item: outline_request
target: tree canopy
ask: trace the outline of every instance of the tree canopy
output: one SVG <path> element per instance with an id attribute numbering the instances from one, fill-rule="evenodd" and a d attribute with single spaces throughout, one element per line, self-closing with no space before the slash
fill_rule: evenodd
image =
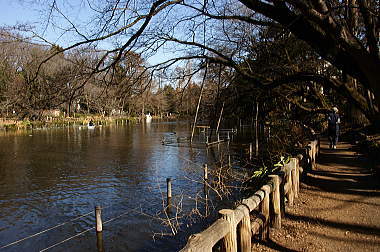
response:
<path id="1" fill-rule="evenodd" d="M 355 105 L 373 122 L 379 122 L 380 86 L 380 70 L 379 38 L 380 31 L 379 2 L 374 0 L 231 0 L 215 1 L 181 0 L 133 1 L 128 0 L 116 1 L 79 1 L 81 5 L 85 6 L 94 13 L 86 26 L 69 16 L 64 0 L 47 1 L 45 13 L 54 13 L 45 21 L 51 25 L 59 26 L 63 32 L 72 34 L 75 38 L 71 44 L 46 57 L 41 63 L 45 63 L 57 54 L 79 48 L 93 48 L 107 42 L 107 49 L 102 51 L 91 66 L 93 74 L 115 69 L 126 54 L 135 52 L 147 60 L 158 52 L 162 60 L 149 66 L 152 74 L 174 67 L 184 61 L 192 62 L 192 69 L 184 75 L 189 76 L 193 73 L 198 73 L 199 69 L 213 64 L 223 66 L 223 72 L 230 83 L 237 79 L 243 79 L 255 88 L 270 90 L 279 86 L 293 84 L 305 87 L 311 83 L 317 83 L 325 87 L 334 89 Z M 318 108 L 325 108 L 329 104 L 320 102 Z M 33 37 L 41 40 L 41 36 L 32 31 Z M 291 48 L 288 43 L 300 46 Z"/>

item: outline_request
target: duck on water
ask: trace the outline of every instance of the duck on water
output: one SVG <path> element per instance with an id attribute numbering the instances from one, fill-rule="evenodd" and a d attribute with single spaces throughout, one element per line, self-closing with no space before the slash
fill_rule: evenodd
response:
<path id="1" fill-rule="evenodd" d="M 91 119 L 90 122 L 88 124 L 88 129 L 94 129 L 95 127 L 95 125 L 93 121 Z"/>

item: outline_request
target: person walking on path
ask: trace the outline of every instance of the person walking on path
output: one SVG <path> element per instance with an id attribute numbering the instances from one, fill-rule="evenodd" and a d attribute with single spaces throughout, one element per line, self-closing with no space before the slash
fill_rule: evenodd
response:
<path id="1" fill-rule="evenodd" d="M 333 111 L 332 112 L 328 114 L 328 119 L 327 117 L 328 123 L 328 133 L 329 145 L 330 149 L 336 149 L 336 146 L 338 142 L 340 123 L 340 118 L 338 113 L 338 109 L 337 107 L 333 107 Z"/>

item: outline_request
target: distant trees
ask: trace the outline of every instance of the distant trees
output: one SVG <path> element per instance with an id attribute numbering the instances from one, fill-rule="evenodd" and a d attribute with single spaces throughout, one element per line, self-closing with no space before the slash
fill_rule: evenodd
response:
<path id="1" fill-rule="evenodd" d="M 56 46 L 50 47 L 32 44 L 20 37 L 9 33 L 2 33 L 0 46 L 2 61 L 1 75 L 3 76 L 1 83 L 1 97 L 0 104 L 3 114 L 14 110 L 19 118 L 37 118 L 41 117 L 43 111 L 56 108 L 67 104 L 65 110 L 70 115 L 72 111 L 73 103 L 79 98 L 82 93 L 81 82 L 86 75 L 86 65 L 78 61 L 74 63 L 76 60 L 73 54 L 67 56 L 62 53 L 56 54 L 49 62 L 49 64 L 40 65 L 42 60 L 53 53 L 62 50 Z"/>
<path id="2" fill-rule="evenodd" d="M 45 110 L 58 109 L 65 112 L 67 116 L 71 116 L 75 113 L 96 113 L 106 115 L 140 115 L 148 112 L 162 116 L 170 113 L 177 114 L 190 114 L 194 112 L 194 103 L 188 102 L 186 107 L 181 107 L 181 99 L 190 95 L 189 89 L 194 89 L 193 83 L 183 89 L 173 88 L 174 83 L 167 79 L 163 88 L 159 88 L 159 81 L 148 67 L 141 55 L 134 52 L 127 52 L 113 65 L 115 54 L 104 61 L 104 65 L 113 64 L 107 71 L 94 72 L 93 67 L 104 54 L 85 48 L 78 48 L 66 52 L 57 45 L 50 46 L 36 45 L 27 40 L 8 32 L 2 32 L 0 38 L 0 112 L 3 116 L 8 115 L 16 116 L 21 119 L 25 118 L 40 119 Z M 48 56 L 48 63 L 41 64 Z"/>
<path id="3" fill-rule="evenodd" d="M 361 110 L 372 123 L 380 122 L 380 85 L 379 30 L 379 2 L 372 0 L 280 0 L 266 1 L 262 0 L 178 1 L 157 0 L 152 2 L 138 1 L 86 1 L 93 13 L 92 19 L 86 27 L 65 15 L 66 23 L 58 23 L 64 32 L 72 32 L 76 39 L 71 46 L 65 47 L 62 51 L 68 51 L 85 45 L 95 47 L 100 40 L 113 45 L 96 58 L 96 63 L 90 65 L 93 74 L 113 72 L 129 53 L 140 52 L 140 56 L 145 59 L 163 49 L 170 57 L 162 59 L 160 63 L 148 67 L 151 73 L 178 66 L 185 61 L 191 61 L 192 65 L 187 71 L 183 71 L 183 79 L 188 79 L 191 75 L 195 76 L 208 65 L 210 70 L 214 66 L 222 65 L 229 83 L 241 80 L 256 90 L 274 91 L 284 99 L 307 111 L 312 109 L 289 96 L 317 85 L 334 90 Z M 61 16 L 65 11 L 64 1 L 57 1 L 47 6 L 49 11 Z M 328 108 L 332 103 L 326 100 L 327 96 L 320 96 L 315 92 L 317 111 Z M 286 85 L 286 95 L 274 89 Z M 147 99 L 153 96 L 146 95 L 141 104 L 144 109 Z M 295 84 L 299 86 L 298 91 L 291 87 Z M 154 93 L 154 87 L 149 86 Z"/>

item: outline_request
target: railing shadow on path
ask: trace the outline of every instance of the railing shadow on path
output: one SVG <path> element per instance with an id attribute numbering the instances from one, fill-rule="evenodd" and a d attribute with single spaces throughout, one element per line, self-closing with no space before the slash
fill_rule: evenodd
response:
<path id="1" fill-rule="evenodd" d="M 380 197 L 379 186 L 374 177 L 368 168 L 369 164 L 368 160 L 361 155 L 358 155 L 349 148 L 338 149 L 334 150 L 329 150 L 326 142 L 322 142 L 320 155 L 317 161 L 317 164 L 315 168 L 308 172 L 308 176 L 305 177 L 304 183 L 310 186 L 315 187 L 323 191 L 345 194 L 356 195 Z M 345 147 L 350 145 L 344 142 Z"/>
<path id="2" fill-rule="evenodd" d="M 296 215 L 292 214 L 287 214 L 287 218 L 294 221 L 300 221 L 318 225 L 327 226 L 337 229 L 346 230 L 350 230 L 359 233 L 373 235 L 380 235 L 380 229 L 378 228 L 365 225 L 356 224 L 340 222 L 332 221 L 316 217 L 312 217 Z"/>
<path id="3" fill-rule="evenodd" d="M 265 246 L 272 249 L 276 251 L 291 252 L 298 252 L 298 250 L 294 250 L 281 245 L 272 239 L 270 238 L 266 241 L 259 241 L 259 243 L 264 244 L 265 244 Z"/>
<path id="4" fill-rule="evenodd" d="M 338 201 L 342 202 L 342 206 L 340 208 L 338 207 L 334 208 L 337 209 L 342 209 L 347 204 L 355 203 L 359 204 L 363 204 L 375 207 L 380 207 L 380 201 L 379 199 L 379 203 L 367 202 L 368 197 L 359 195 L 354 198 L 347 199 L 341 198 L 332 197 L 332 196 L 323 195 L 323 198 L 326 199 Z M 320 195 L 320 190 L 318 189 L 313 188 L 309 188 L 307 192 L 305 192 L 305 195 L 315 197 Z M 321 208 L 315 208 L 316 211 L 324 211 L 327 209 L 323 206 L 319 207 Z"/>
<path id="5" fill-rule="evenodd" d="M 310 142 L 306 148 L 300 148 L 301 154 L 282 170 L 284 175 L 276 175 L 254 195 L 242 201 L 242 204 L 234 209 L 224 209 L 220 211 L 222 217 L 203 232 L 190 236 L 187 245 L 180 251 L 213 251 L 214 244 L 222 242 L 222 251 L 251 251 L 251 235 L 258 236 L 259 242 L 268 248 L 279 251 L 298 251 L 293 239 L 289 242 L 284 242 L 290 235 L 277 240 L 269 235 L 268 223 L 272 224 L 273 231 L 281 229 L 281 216 L 285 215 L 286 221 L 284 227 L 295 234 L 300 232 L 313 237 L 307 242 L 303 236 L 298 240 L 301 249 L 310 249 L 309 244 L 318 244 L 316 249 L 335 248 L 353 250 L 350 246 L 354 245 L 357 250 L 361 246 L 371 249 L 380 245 L 380 223 L 372 220 L 377 217 L 380 193 L 378 186 L 368 167 L 369 163 L 364 156 L 355 153 L 350 144 L 343 143 L 335 150 L 329 150 L 325 140 L 320 141 L 318 136 L 317 139 Z M 257 210 L 267 217 L 257 226 L 255 221 L 246 221 L 250 213 Z M 302 176 L 303 195 L 297 203 L 293 202 L 297 197 L 300 186 L 299 180 Z M 282 236 L 285 231 L 277 234 Z M 301 206 L 298 211 L 295 206 Z M 354 235 L 347 235 L 350 231 Z M 281 203 L 276 203 L 278 198 Z M 285 209 L 285 197 L 287 201 Z M 276 208 L 275 204 L 281 206 Z"/>
<path id="6" fill-rule="evenodd" d="M 296 213 L 288 213 L 286 218 L 294 223 L 307 223 L 323 229 L 316 229 L 308 231 L 308 235 L 335 242 L 362 244 L 366 246 L 370 244 L 376 247 L 380 247 L 380 241 L 378 238 L 368 239 L 368 236 L 375 237 L 380 237 L 380 226 L 378 221 L 371 222 L 371 218 L 378 218 L 377 214 L 380 204 L 380 198 L 379 183 L 370 171 L 369 166 L 370 162 L 363 155 L 355 153 L 349 144 L 343 143 L 343 148 L 332 150 L 328 149 L 326 141 L 322 141 L 320 152 L 316 165 L 312 169 L 308 169 L 307 174 L 302 182 L 301 188 L 308 189 L 303 191 L 304 198 L 315 199 L 318 197 L 335 203 L 328 205 L 323 204 L 321 205 L 313 204 L 313 207 L 308 212 Z M 356 216 L 355 211 L 350 213 L 351 218 L 343 217 L 347 211 L 352 211 L 356 208 L 361 215 L 369 215 L 369 219 L 365 220 L 360 217 Z M 353 232 L 358 237 L 339 236 L 339 232 Z M 331 218 L 333 212 L 343 214 L 339 217 Z M 264 245 L 276 249 L 269 242 Z M 367 236 L 366 240 L 359 236 L 361 235 Z M 327 231 L 327 229 L 336 230 L 337 234 L 333 231 Z M 372 212 L 365 212 L 370 208 Z"/>
<path id="7" fill-rule="evenodd" d="M 353 242 L 357 244 L 359 244 L 363 246 L 365 245 L 380 246 L 380 242 L 379 241 L 369 240 L 364 240 L 359 237 L 360 238 L 344 237 L 346 238 L 338 237 L 333 235 L 329 235 L 323 234 L 316 232 L 310 232 L 310 235 L 321 238 L 330 240 L 335 242 L 338 241 L 342 243 Z M 360 250 L 352 250 L 352 249 L 348 251 L 377 251 L 375 250 L 362 249 Z M 339 250 L 342 251 L 346 251 L 344 250 Z"/>

